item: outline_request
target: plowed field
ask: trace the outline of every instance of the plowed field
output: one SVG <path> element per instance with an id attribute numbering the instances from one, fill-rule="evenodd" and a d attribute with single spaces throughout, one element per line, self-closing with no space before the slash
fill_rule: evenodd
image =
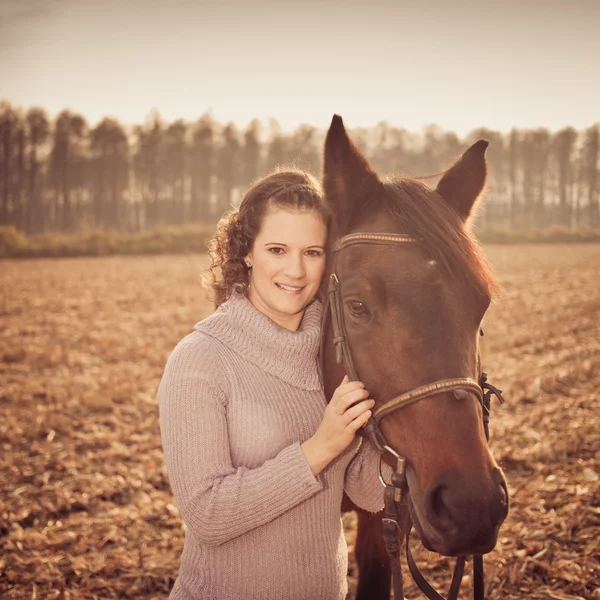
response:
<path id="1" fill-rule="evenodd" d="M 166 598 L 176 575 L 183 541 L 183 527 L 170 493 L 161 452 L 155 394 L 168 353 L 194 323 L 212 312 L 197 277 L 205 258 L 195 256 L 0 261 L 0 597 L 36 599 Z M 496 246 L 486 249 L 504 293 L 485 318 L 484 365 L 492 381 L 504 390 L 507 404 L 492 406 L 492 449 L 507 474 L 512 506 L 496 550 L 485 558 L 489 599 L 600 599 L 600 245 Z M 423 572 L 444 591 L 449 586 L 449 561 L 436 555 L 418 551 Z M 354 545 L 353 516 L 344 516 L 350 548 Z M 470 571 L 466 572 L 461 598 L 469 598 Z M 421 597 L 409 586 L 406 598 Z M 355 573 L 351 566 L 350 581 L 352 590 Z"/>

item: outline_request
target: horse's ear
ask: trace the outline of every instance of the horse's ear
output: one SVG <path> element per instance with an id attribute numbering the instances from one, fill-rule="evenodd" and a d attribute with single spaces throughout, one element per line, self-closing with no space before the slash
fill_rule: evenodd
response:
<path id="1" fill-rule="evenodd" d="M 485 153 L 489 143 L 485 140 L 479 140 L 468 149 L 464 153 L 452 167 L 446 172 L 437 185 L 436 192 L 446 200 L 456 211 L 465 222 L 471 213 L 473 208 L 485 185 L 487 172 Z"/>
<path id="2" fill-rule="evenodd" d="M 344 233 L 353 216 L 367 207 L 374 200 L 381 196 L 384 189 L 382 183 L 360 151 L 350 139 L 345 129 L 342 118 L 335 114 L 325 140 L 323 175 L 323 186 L 327 200 L 333 212 L 339 233 Z"/>

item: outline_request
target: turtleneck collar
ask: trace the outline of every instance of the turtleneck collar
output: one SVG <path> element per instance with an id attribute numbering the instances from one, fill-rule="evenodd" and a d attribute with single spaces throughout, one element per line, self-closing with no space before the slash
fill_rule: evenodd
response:
<path id="1" fill-rule="evenodd" d="M 301 389 L 314 390 L 321 388 L 317 365 L 322 308 L 321 303 L 316 299 L 306 308 L 298 330 L 292 331 L 281 327 L 253 306 L 243 294 L 234 293 L 213 314 L 196 325 L 195 329 L 215 338 L 250 362 L 267 372 Z"/>

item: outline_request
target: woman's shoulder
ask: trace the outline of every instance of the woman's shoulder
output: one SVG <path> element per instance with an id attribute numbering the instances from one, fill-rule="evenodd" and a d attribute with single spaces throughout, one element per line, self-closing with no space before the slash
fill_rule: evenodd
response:
<path id="1" fill-rule="evenodd" d="M 209 364 L 209 366 L 214 366 L 212 363 L 220 361 L 220 350 L 221 342 L 197 326 L 181 340 L 180 340 L 171 353 L 168 362 L 173 362 L 186 364 L 193 368 L 196 368 L 203 364 Z"/>
<path id="2" fill-rule="evenodd" d="M 228 400 L 230 387 L 227 375 L 220 355 L 218 341 L 203 333 L 195 330 L 183 338 L 172 351 L 167 361 L 157 392 L 158 402 L 162 408 L 180 403 L 191 402 L 196 402 L 202 399 L 209 400 L 225 407 Z"/>
<path id="3" fill-rule="evenodd" d="M 195 329 L 184 337 L 175 347 L 168 358 L 165 370 L 165 375 L 181 377 L 191 376 L 211 382 L 221 387 L 224 383 L 225 375 L 222 356 L 221 342 L 200 329 Z"/>
<path id="4" fill-rule="evenodd" d="M 223 376 L 226 369 L 226 362 L 231 360 L 231 353 L 227 351 L 235 344 L 241 334 L 239 324 L 240 318 L 232 308 L 235 308 L 235 300 L 241 301 L 237 298 L 223 303 L 211 314 L 194 325 L 193 330 L 178 343 L 172 352 L 167 363 L 167 368 L 190 369 L 196 374 L 205 374 L 210 377 Z"/>

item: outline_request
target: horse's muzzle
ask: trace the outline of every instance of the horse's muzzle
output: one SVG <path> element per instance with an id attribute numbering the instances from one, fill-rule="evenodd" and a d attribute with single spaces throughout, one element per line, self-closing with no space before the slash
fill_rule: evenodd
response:
<path id="1" fill-rule="evenodd" d="M 458 475 L 451 476 L 447 475 L 439 477 L 423 497 L 423 506 L 417 508 L 413 502 L 411 507 L 416 527 L 426 548 L 447 556 L 482 554 L 489 552 L 495 547 L 500 526 L 507 516 L 509 504 L 505 479 L 499 469 L 494 469 L 485 485 L 477 486 L 466 485 Z"/>

